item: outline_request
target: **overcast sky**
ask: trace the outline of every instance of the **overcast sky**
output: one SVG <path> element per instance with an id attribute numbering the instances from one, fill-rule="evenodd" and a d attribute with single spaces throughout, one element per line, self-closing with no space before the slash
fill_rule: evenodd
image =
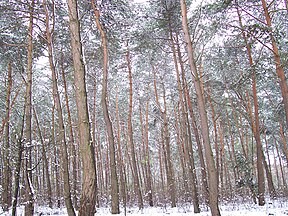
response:
<path id="1" fill-rule="evenodd" d="M 137 3 L 144 3 L 148 1 L 149 0 L 133 0 Z"/>

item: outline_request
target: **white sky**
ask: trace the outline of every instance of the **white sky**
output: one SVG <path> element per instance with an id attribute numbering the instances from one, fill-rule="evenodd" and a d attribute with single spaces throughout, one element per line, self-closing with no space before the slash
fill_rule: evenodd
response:
<path id="1" fill-rule="evenodd" d="M 148 2 L 148 0 L 134 0 L 135 3 L 144 3 Z"/>

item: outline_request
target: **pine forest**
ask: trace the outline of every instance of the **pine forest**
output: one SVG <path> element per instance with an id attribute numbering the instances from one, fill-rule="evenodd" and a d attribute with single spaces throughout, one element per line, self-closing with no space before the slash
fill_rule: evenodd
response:
<path id="1" fill-rule="evenodd" d="M 288 89 L 287 85 L 288 67 L 288 0 L 0 0 L 0 204 L 0 215 L 18 215 L 22 205 L 21 215 L 37 215 L 36 206 L 46 206 L 51 209 L 64 208 L 68 216 L 93 216 L 101 208 L 109 208 L 109 214 L 128 214 L 131 207 L 139 209 L 162 207 L 176 208 L 187 203 L 192 207 L 191 215 L 205 211 L 213 216 L 221 216 L 221 204 L 238 203 L 251 203 L 257 206 L 268 206 L 268 200 L 288 200 Z"/>

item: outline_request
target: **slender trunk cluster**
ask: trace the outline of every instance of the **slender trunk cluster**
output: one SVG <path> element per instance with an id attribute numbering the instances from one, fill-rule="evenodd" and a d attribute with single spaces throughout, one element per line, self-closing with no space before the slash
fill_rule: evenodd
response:
<path id="1" fill-rule="evenodd" d="M 132 72 L 129 49 L 126 54 L 126 59 L 128 68 L 129 88 L 129 104 L 128 123 L 128 135 L 130 147 L 131 154 L 132 160 L 132 165 L 134 176 L 133 174 L 134 191 L 136 195 L 137 193 L 138 205 L 139 209 L 143 209 L 143 201 L 139 177 L 139 170 L 137 166 L 135 147 L 133 140 L 133 132 L 132 123 L 133 103 L 133 93 L 132 76 Z"/>
<path id="2" fill-rule="evenodd" d="M 201 127 L 202 131 L 203 145 L 204 145 L 207 167 L 208 175 L 209 199 L 209 203 L 211 210 L 212 216 L 216 216 L 220 215 L 218 204 L 218 190 L 217 171 L 215 167 L 215 161 L 214 161 L 212 149 L 210 144 L 209 129 L 204 97 L 201 87 L 200 78 L 195 62 L 193 46 L 191 40 L 188 27 L 187 12 L 186 4 L 185 0 L 180 0 L 181 5 L 182 19 L 182 24 L 185 37 L 185 41 L 187 46 L 188 58 L 190 69 L 192 74 L 192 78 L 194 85 L 197 97 L 198 111 L 199 109 Z"/>
<path id="3" fill-rule="evenodd" d="M 91 0 L 93 9 L 96 21 L 96 24 L 101 36 L 103 51 L 103 68 L 102 97 L 101 99 L 104 118 L 107 130 L 108 137 L 110 162 L 111 178 L 111 193 L 112 201 L 111 205 L 112 210 L 112 214 L 118 214 L 120 213 L 119 204 L 119 187 L 117 174 L 116 169 L 115 147 L 114 136 L 113 130 L 112 123 L 109 116 L 107 101 L 107 96 L 108 74 L 108 51 L 106 35 L 102 26 L 100 22 L 100 13 L 98 9 L 97 10 L 97 6 L 94 2 L 94 0 Z"/>
<path id="4" fill-rule="evenodd" d="M 176 192 L 175 181 L 174 170 L 171 157 L 170 137 L 169 130 L 169 124 L 167 114 L 167 108 L 165 90 L 164 84 L 162 82 L 163 92 L 163 97 L 164 107 L 162 110 L 161 105 L 159 99 L 157 87 L 155 67 L 153 65 L 154 81 L 154 88 L 155 96 L 157 107 L 161 114 L 161 118 L 163 122 L 162 137 L 163 152 L 164 158 L 164 162 L 166 173 L 168 192 L 170 197 L 171 207 L 176 207 L 177 198 Z"/>
<path id="5" fill-rule="evenodd" d="M 59 134 L 59 139 L 61 143 L 61 159 L 62 159 L 61 163 L 61 167 L 63 171 L 64 187 L 64 191 L 65 203 L 67 210 L 69 216 L 74 216 L 75 212 L 73 206 L 71 196 L 71 189 L 69 179 L 70 181 L 69 172 L 69 164 L 66 137 L 65 129 L 64 124 L 63 114 L 58 87 L 57 76 L 53 58 L 53 47 L 51 34 L 50 25 L 49 15 L 47 7 L 46 0 L 44 0 L 43 5 L 45 13 L 46 21 L 46 35 L 48 50 L 48 57 L 49 61 L 50 69 L 52 73 L 53 97 L 54 102 L 57 112 L 58 116 Z"/>

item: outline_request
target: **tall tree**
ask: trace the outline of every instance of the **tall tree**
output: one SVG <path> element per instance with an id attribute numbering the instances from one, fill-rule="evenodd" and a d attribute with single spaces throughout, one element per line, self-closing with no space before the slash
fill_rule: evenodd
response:
<path id="1" fill-rule="evenodd" d="M 242 32 L 242 36 L 244 40 L 251 70 L 252 72 L 252 86 L 254 110 L 254 117 L 250 108 L 250 115 L 252 128 L 254 136 L 256 141 L 257 159 L 257 166 L 258 186 L 258 195 L 259 205 L 262 206 L 265 204 L 265 183 L 263 166 L 263 162 L 264 158 L 263 157 L 261 140 L 260 136 L 259 107 L 257 94 L 256 73 L 251 50 L 251 46 L 248 43 L 247 37 L 243 27 L 241 15 L 238 7 L 237 6 L 237 11 L 239 22 Z"/>
<path id="2" fill-rule="evenodd" d="M 80 27 L 78 15 L 78 11 L 77 0 L 68 0 L 69 25 L 70 29 L 71 41 L 72 52 L 74 71 L 74 75 L 75 93 L 78 117 L 78 124 L 80 147 L 80 151 L 82 158 L 82 167 L 83 171 L 82 186 L 82 190 L 80 202 L 79 216 L 90 215 L 94 215 L 95 211 L 97 186 L 96 172 L 95 159 L 95 152 L 92 144 L 91 139 L 87 101 L 86 83 L 85 76 L 86 72 L 85 71 L 80 33 Z"/>
<path id="3" fill-rule="evenodd" d="M 150 159 L 149 140 L 149 135 L 148 137 L 149 131 L 149 97 L 146 102 L 145 119 L 144 139 L 145 145 L 145 155 L 147 162 L 146 164 L 145 162 L 147 173 L 147 191 L 149 203 L 150 206 L 153 206 L 154 204 L 153 200 L 152 181 L 151 164 Z M 149 85 L 148 88 L 149 90 Z"/>
<path id="4" fill-rule="evenodd" d="M 55 29 L 50 29 L 50 21 L 48 9 L 47 5 L 46 0 L 43 1 L 43 6 L 45 14 L 46 28 L 45 33 L 46 31 L 46 35 L 48 50 L 48 57 L 49 61 L 50 69 L 52 73 L 53 96 L 54 104 L 55 104 L 58 116 L 58 122 L 60 130 L 59 131 L 59 139 L 61 143 L 61 152 L 62 166 L 64 182 L 64 195 L 65 203 L 67 210 L 69 216 L 74 216 L 75 212 L 73 206 L 71 196 L 71 189 L 69 179 L 69 162 L 67 148 L 66 135 L 64 123 L 62 107 L 58 88 L 57 77 L 54 61 L 53 55 L 54 55 L 53 51 L 52 34 Z M 52 7 L 52 13 L 54 17 L 54 7 Z M 51 24 L 54 26 L 54 23 Z"/>
<path id="5" fill-rule="evenodd" d="M 169 34 L 171 42 L 173 55 L 173 58 L 175 66 L 176 75 L 177 79 L 177 83 L 179 95 L 180 104 L 181 115 L 182 119 L 181 120 L 183 136 L 185 144 L 186 151 L 187 157 L 187 167 L 189 167 L 189 172 L 190 176 L 189 177 L 191 181 L 192 195 L 194 209 L 194 213 L 198 213 L 200 212 L 199 201 L 198 190 L 197 181 L 197 177 L 195 171 L 195 165 L 194 160 L 191 134 L 190 125 L 188 119 L 187 105 L 186 100 L 184 100 L 182 89 L 183 89 L 181 81 L 179 68 L 178 65 L 177 55 L 176 48 L 173 36 L 172 28 L 170 23 L 169 21 L 169 26 L 170 34 Z"/>
<path id="6" fill-rule="evenodd" d="M 285 113 L 286 121 L 286 125 L 288 128 L 288 89 L 286 79 L 286 74 L 285 76 L 283 65 L 281 61 L 281 58 L 278 46 L 272 29 L 272 23 L 271 16 L 268 9 L 267 5 L 266 0 L 261 0 L 264 13 L 268 30 L 269 35 L 272 45 L 273 54 L 276 67 L 276 72 L 279 79 L 279 82 L 282 96 L 283 100 Z M 285 2 L 286 6 L 287 8 L 287 2 Z"/>
<path id="7" fill-rule="evenodd" d="M 169 124 L 167 114 L 167 107 L 165 89 L 164 83 L 162 81 L 163 95 L 164 108 L 162 110 L 158 94 L 157 86 L 156 75 L 155 67 L 153 65 L 152 67 L 154 75 L 154 86 L 155 98 L 157 106 L 157 110 L 159 110 L 161 114 L 161 118 L 163 119 L 163 131 L 162 135 L 163 139 L 163 144 L 164 162 L 166 170 L 166 174 L 168 191 L 172 208 L 177 206 L 176 205 L 177 199 L 175 183 L 175 178 L 171 155 L 170 139 L 169 128 Z"/>
<path id="8" fill-rule="evenodd" d="M 27 58 L 27 76 L 26 83 L 25 106 L 25 131 L 26 145 L 25 170 L 25 184 L 26 196 L 25 215 L 30 216 L 34 215 L 34 190 L 32 184 L 32 146 L 32 76 L 33 70 L 32 72 L 33 62 L 33 38 L 34 16 L 34 10 L 35 2 L 36 1 L 32 0 L 29 6 L 29 11 L 30 15 L 29 19 L 28 34 Z"/>
<path id="9" fill-rule="evenodd" d="M 108 74 L 108 51 L 106 34 L 100 22 L 100 12 L 97 8 L 97 6 L 94 1 L 95 0 L 91 0 L 92 5 L 94 12 L 97 27 L 100 33 L 102 42 L 103 52 L 103 67 L 102 96 L 101 100 L 104 117 L 105 122 L 107 130 L 109 147 L 109 155 L 111 182 L 111 198 L 112 196 L 111 210 L 112 214 L 118 214 L 120 213 L 119 204 L 119 187 L 117 174 L 116 167 L 115 150 L 115 146 L 113 130 L 112 123 L 109 116 L 107 100 L 107 96 Z"/>
<path id="10" fill-rule="evenodd" d="M 128 70 L 129 90 L 129 104 L 128 123 L 128 134 L 130 147 L 132 160 L 132 166 L 134 174 L 133 176 L 134 190 L 137 195 L 138 201 L 138 205 L 139 209 L 143 209 L 143 201 L 141 189 L 140 185 L 139 174 L 138 172 L 140 172 L 137 166 L 135 147 L 133 139 L 133 130 L 132 123 L 133 103 L 133 93 L 132 74 L 132 69 L 130 57 L 130 52 L 127 43 L 127 48 L 126 59 Z"/>
<path id="11" fill-rule="evenodd" d="M 11 184 L 12 183 L 10 180 L 12 176 L 10 161 L 10 120 L 9 122 L 11 110 L 10 109 L 11 103 L 10 96 L 11 98 L 12 78 L 12 65 L 10 61 L 8 64 L 7 83 L 6 104 L 6 115 L 7 121 L 5 127 L 5 144 L 2 150 L 4 153 L 3 165 L 2 184 L 3 190 L 1 195 L 2 199 L 2 202 L 3 210 L 7 212 L 12 203 Z"/>
<path id="12" fill-rule="evenodd" d="M 44 175 L 46 179 L 45 179 L 47 183 L 47 190 L 45 190 L 45 196 L 47 192 L 47 194 L 48 204 L 51 209 L 53 207 L 52 198 L 52 192 L 50 176 L 48 159 L 47 156 L 45 144 L 43 135 L 41 130 L 40 125 L 36 111 L 35 107 L 33 105 L 33 112 L 39 136 L 41 144 L 43 161 L 44 171 L 43 175 Z"/>
<path id="13" fill-rule="evenodd" d="M 14 182 L 13 200 L 12 207 L 12 216 L 16 216 L 17 210 L 18 196 L 20 188 L 21 170 L 23 154 L 24 147 L 23 144 L 24 129 L 25 117 L 25 112 L 26 108 L 24 104 L 24 112 L 23 116 L 21 120 L 21 127 L 18 139 L 16 140 L 17 144 L 17 154 L 15 171 Z"/>
<path id="14" fill-rule="evenodd" d="M 212 216 L 216 216 L 220 215 L 218 204 L 218 193 L 217 174 L 215 166 L 215 161 L 214 161 L 212 149 L 210 144 L 209 129 L 206 109 L 205 108 L 205 102 L 203 93 L 201 87 L 201 83 L 199 74 L 197 70 L 194 54 L 194 51 L 192 43 L 189 32 L 188 23 L 186 1 L 184 0 L 180 0 L 181 6 L 182 19 L 182 23 L 188 56 L 188 60 L 190 68 L 192 74 L 192 78 L 196 92 L 197 98 L 198 107 L 200 118 L 202 133 L 203 141 L 205 152 L 207 166 L 209 187 L 209 202 Z"/>
<path id="15" fill-rule="evenodd" d="M 69 104 L 68 89 L 67 85 L 65 72 L 64 67 L 64 59 L 62 54 L 61 59 L 61 71 L 63 82 L 64 92 L 65 98 L 65 102 L 68 118 L 69 132 L 69 136 L 70 146 L 72 149 L 72 155 L 69 157 L 72 157 L 72 172 L 73 192 L 73 200 L 74 206 L 77 210 L 78 208 L 78 202 L 77 189 L 78 183 L 77 185 L 78 180 L 77 171 L 77 158 L 78 160 L 77 154 L 75 141 L 73 133 L 73 129 L 71 113 Z"/>

